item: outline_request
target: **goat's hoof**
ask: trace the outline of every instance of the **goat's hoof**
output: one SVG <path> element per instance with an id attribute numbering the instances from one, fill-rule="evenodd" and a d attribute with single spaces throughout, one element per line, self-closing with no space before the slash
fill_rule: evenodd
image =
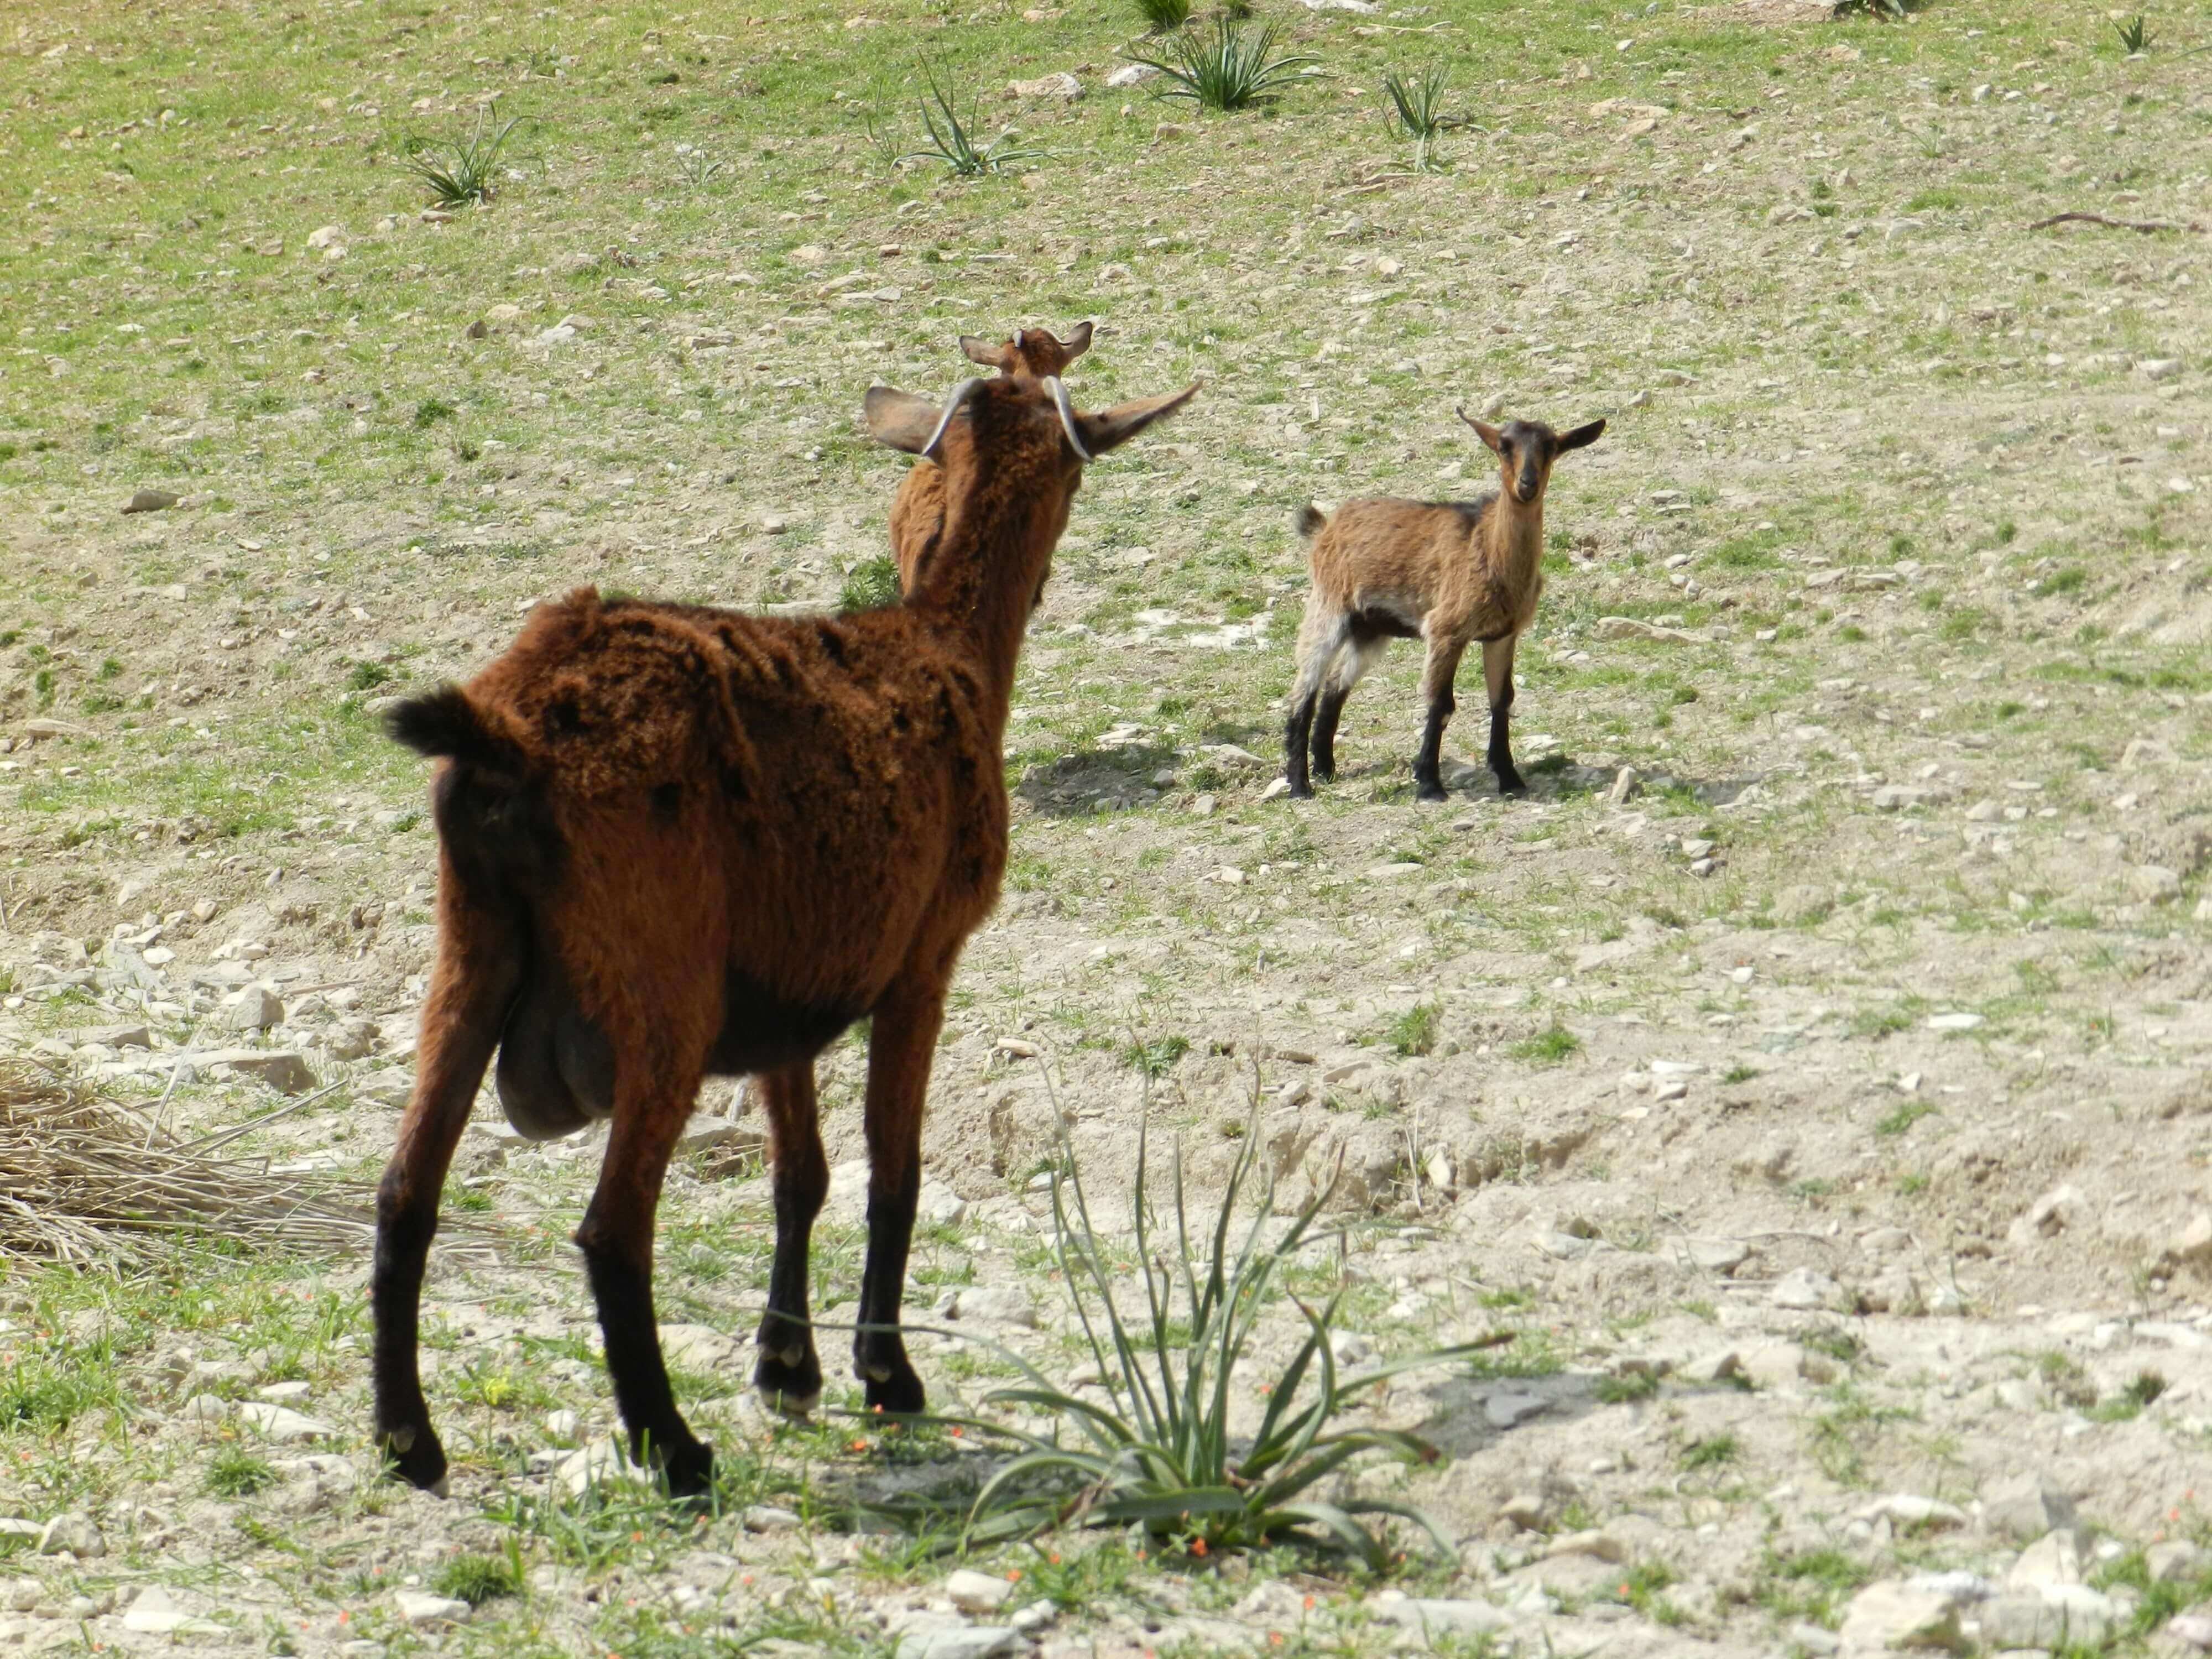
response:
<path id="1" fill-rule="evenodd" d="M 387 1472 L 417 1488 L 443 1498 L 447 1493 L 447 1461 L 437 1434 L 427 1425 L 399 1425 L 379 1429 L 376 1437 Z"/>
<path id="2" fill-rule="evenodd" d="M 1450 795 L 1438 784 L 1430 783 L 1422 785 L 1417 791 L 1416 800 L 1421 803 L 1433 804 L 1447 802 Z"/>
<path id="3" fill-rule="evenodd" d="M 711 1491 L 713 1483 L 714 1455 L 710 1444 L 692 1440 L 674 1449 L 659 1460 L 662 1474 L 672 1499 L 687 1500 L 702 1498 Z"/>
<path id="4" fill-rule="evenodd" d="M 822 1375 L 817 1358 L 810 1351 L 804 1349 L 789 1357 L 765 1352 L 757 1365 L 754 1385 L 766 1404 L 786 1415 L 806 1416 L 815 1409 L 822 1391 Z"/>
<path id="5" fill-rule="evenodd" d="M 1336 769 L 1333 760 L 1326 762 L 1317 759 L 1314 762 L 1311 770 L 1311 776 L 1315 781 L 1324 783 L 1334 782 L 1336 778 Z"/>
<path id="6" fill-rule="evenodd" d="M 902 1364 L 890 1377 L 878 1381 L 864 1376 L 866 1405 L 869 1411 L 888 1416 L 918 1415 L 926 1409 L 926 1393 L 922 1383 L 910 1364 Z"/>
<path id="7" fill-rule="evenodd" d="M 1517 772 L 1507 772 L 1498 775 L 1498 788 L 1500 795 L 1505 797 L 1517 797 L 1526 795 L 1528 792 L 1528 785 Z"/>
<path id="8" fill-rule="evenodd" d="M 1293 783 L 1288 790 L 1286 798 L 1295 799 L 1312 799 L 1315 793 L 1310 785 L 1302 786 Z"/>

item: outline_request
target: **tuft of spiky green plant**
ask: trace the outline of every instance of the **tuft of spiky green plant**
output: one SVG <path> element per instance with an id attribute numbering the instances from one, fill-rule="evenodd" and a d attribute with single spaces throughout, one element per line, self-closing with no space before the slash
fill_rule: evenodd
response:
<path id="1" fill-rule="evenodd" d="M 1437 1003 L 1422 1001 L 1393 1021 L 1389 1034 L 1391 1045 L 1399 1054 L 1408 1057 L 1427 1056 L 1435 1048 L 1441 1021 L 1441 1010 Z"/>
<path id="2" fill-rule="evenodd" d="M 477 1607 L 492 1600 L 520 1595 L 524 1579 L 519 1539 L 511 1536 L 506 1555 L 468 1554 L 455 1557 L 441 1565 L 431 1584 L 438 1594 Z"/>
<path id="3" fill-rule="evenodd" d="M 1179 27 L 1188 21 L 1191 10 L 1190 0 L 1135 0 L 1136 7 L 1152 33 L 1164 33 Z"/>
<path id="4" fill-rule="evenodd" d="M 972 98 L 967 119 L 963 121 L 947 78 L 934 64 L 923 64 L 930 94 L 919 107 L 930 143 L 927 148 L 895 155 L 894 161 L 920 160 L 941 161 L 959 176 L 981 177 L 1015 161 L 1038 158 L 1045 155 L 1043 150 L 1012 147 L 1010 135 L 1003 133 L 979 150 L 974 141 L 977 104 Z"/>
<path id="5" fill-rule="evenodd" d="M 413 149 L 403 158 L 402 167 L 429 186 L 437 207 L 455 208 L 490 202 L 495 193 L 493 179 L 502 151 L 523 118 L 513 118 L 494 129 L 497 105 L 495 100 L 479 109 L 475 132 L 465 144 L 455 142 L 441 146 L 428 145 Z"/>
<path id="6" fill-rule="evenodd" d="M 2154 39 L 2143 14 L 2136 14 L 2130 19 L 2112 19 L 2112 25 L 2124 47 L 2130 55 L 2147 52 L 2152 48 Z"/>
<path id="7" fill-rule="evenodd" d="M 857 562 L 847 574 L 838 601 L 838 609 L 848 611 L 881 609 L 897 604 L 902 598 L 896 566 L 890 557 L 880 555 Z"/>
<path id="8" fill-rule="evenodd" d="M 1278 27 L 1273 21 L 1253 29 L 1239 26 L 1224 15 L 1217 16 L 1212 35 L 1193 32 L 1174 35 L 1157 54 L 1131 52 L 1131 59 L 1157 70 L 1170 82 L 1157 95 L 1192 100 L 1202 107 L 1224 111 L 1241 109 L 1274 94 L 1316 59 L 1305 55 L 1274 53 Z"/>
<path id="9" fill-rule="evenodd" d="M 1400 135 L 1416 143 L 1415 172 L 1428 171 L 1432 159 L 1432 144 L 1449 123 L 1442 107 L 1449 81 L 1449 66 L 1439 60 L 1414 73 L 1394 70 L 1385 72 L 1382 83 L 1387 102 L 1386 118 Z"/>
<path id="10" fill-rule="evenodd" d="M 981 1403 L 1055 1420 L 1049 1433 L 969 1420 L 1012 1437 L 1021 1449 L 977 1493 L 965 1536 L 969 1545 L 1035 1534 L 1063 1525 L 1138 1527 L 1157 1538 L 1182 1540 L 1195 1554 L 1290 1542 L 1340 1547 L 1377 1570 L 1387 1561 L 1383 1540 L 1360 1516 L 1393 1516 L 1425 1528 L 1447 1555 L 1450 1540 L 1415 1506 L 1382 1498 L 1329 1502 L 1311 1494 L 1315 1486 L 1367 1453 L 1428 1464 L 1439 1455 L 1427 1442 L 1405 1431 L 1339 1424 L 1361 1396 L 1405 1371 L 1473 1358 L 1479 1344 L 1432 1350 L 1397 1358 L 1347 1379 L 1340 1376 L 1330 1339 L 1342 1291 L 1318 1309 L 1294 1297 L 1307 1334 L 1284 1369 L 1260 1377 L 1249 1374 L 1252 1340 L 1279 1276 L 1309 1239 L 1334 1185 L 1316 1194 L 1285 1226 L 1273 1219 L 1272 1170 L 1255 1131 L 1243 1135 L 1209 1235 L 1193 1239 L 1179 1147 L 1173 1165 L 1171 1235 L 1155 1212 L 1147 1142 L 1141 1121 L 1133 1204 L 1133 1247 L 1146 1305 L 1134 1318 L 1125 1317 L 1115 1291 L 1124 1267 L 1093 1227 L 1077 1166 L 1064 1147 L 1053 1178 L 1054 1249 L 1060 1276 L 1107 1400 L 1082 1399 L 1056 1386 L 1019 1355 L 1002 1353 L 1024 1379 L 985 1395 Z M 1249 1437 L 1231 1434 L 1232 1401 L 1267 1400 L 1261 1424 Z M 1246 1198 L 1255 1164 L 1263 1173 L 1257 1192 Z M 1240 1210 L 1249 1210 L 1241 1238 L 1232 1239 Z"/>
<path id="11" fill-rule="evenodd" d="M 275 1473 L 268 1463 L 238 1445 L 228 1445 L 219 1449 L 210 1463 L 206 1476 L 207 1490 L 216 1497 L 238 1498 L 250 1496 L 264 1489 L 275 1481 Z"/>

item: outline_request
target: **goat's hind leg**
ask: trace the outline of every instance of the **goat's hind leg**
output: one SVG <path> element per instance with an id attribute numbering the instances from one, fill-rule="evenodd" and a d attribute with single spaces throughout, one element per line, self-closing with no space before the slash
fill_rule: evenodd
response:
<path id="1" fill-rule="evenodd" d="M 943 1014 L 944 980 L 941 975 L 927 982 L 909 982 L 896 988 L 873 1012 L 864 1126 L 870 1154 L 870 1188 L 867 1211 L 868 1240 L 854 1348 L 856 1373 L 863 1383 L 867 1407 L 890 1414 L 918 1413 L 925 1407 L 925 1390 L 905 1352 L 899 1328 L 907 1267 L 921 1182 L 921 1138 L 931 1065 Z"/>
<path id="2" fill-rule="evenodd" d="M 654 1218 L 666 1169 L 692 1108 L 703 1072 L 704 1051 L 678 1065 L 636 1045 L 617 1046 L 615 1115 L 599 1184 L 574 1239 L 584 1255 L 601 1324 L 609 1370 L 635 1459 L 661 1470 L 672 1496 L 689 1498 L 705 1493 L 712 1483 L 712 1450 L 693 1436 L 677 1409 L 659 1346 L 652 1289 Z"/>
<path id="3" fill-rule="evenodd" d="M 420 1488 L 442 1492 L 447 1461 L 430 1421 L 419 1376 L 418 1336 L 420 1295 L 442 1188 L 455 1147 L 526 970 L 527 947 L 519 924 L 466 892 L 450 860 L 441 856 L 438 956 L 421 1024 L 416 1085 L 399 1128 L 397 1148 L 378 1188 L 376 1240 L 370 1285 L 374 1318 L 374 1428 L 376 1443 L 397 1474 Z"/>
<path id="4" fill-rule="evenodd" d="M 769 1406 L 801 1415 L 814 1408 L 822 1389 L 822 1373 L 809 1314 L 809 1255 L 811 1232 L 829 1188 L 829 1172 L 820 1136 L 813 1066 L 810 1060 L 762 1075 L 760 1081 L 769 1128 L 777 1234 L 766 1310 L 758 1330 L 755 1386 Z"/>
<path id="5" fill-rule="evenodd" d="M 1309 748 L 1316 731 L 1316 706 L 1351 639 L 1351 618 L 1346 615 L 1334 617 L 1313 633 L 1310 647 L 1301 664 L 1290 696 L 1285 737 L 1285 776 L 1292 799 L 1310 798 L 1312 793 L 1309 767 Z M 1328 763 L 1321 775 L 1325 778 L 1334 775 L 1333 735 L 1344 696 L 1337 695 L 1323 716 L 1322 733 Z"/>

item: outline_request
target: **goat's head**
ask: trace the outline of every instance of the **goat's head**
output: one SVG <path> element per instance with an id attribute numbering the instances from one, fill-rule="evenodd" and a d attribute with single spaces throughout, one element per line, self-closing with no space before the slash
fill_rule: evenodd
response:
<path id="1" fill-rule="evenodd" d="M 1019 468 L 1042 480 L 1056 479 L 1072 496 L 1084 464 L 1126 442 L 1187 402 L 1199 389 L 1195 384 L 1180 392 L 1127 403 L 1096 413 L 1078 412 L 1057 377 L 1020 374 L 992 380 L 972 379 L 959 385 L 943 405 L 880 385 L 869 389 L 864 412 L 872 438 L 890 447 L 944 463 L 951 471 L 987 461 L 999 470 Z"/>
<path id="2" fill-rule="evenodd" d="M 978 337 L 963 336 L 959 341 L 963 350 L 970 360 L 985 367 L 996 368 L 1008 375 L 1023 372 L 1039 378 L 1060 375 L 1091 343 L 1093 325 L 1087 321 L 1078 325 L 1065 342 L 1043 329 L 1019 330 L 1009 341 L 995 345 Z"/>
<path id="3" fill-rule="evenodd" d="M 1462 409 L 1456 410 L 1500 460 L 1502 489 L 1507 496 L 1524 506 L 1540 501 L 1547 484 L 1550 470 L 1560 453 L 1594 443 L 1605 430 L 1606 422 L 1601 419 L 1560 434 L 1541 422 L 1511 421 L 1498 428 L 1475 418 Z"/>

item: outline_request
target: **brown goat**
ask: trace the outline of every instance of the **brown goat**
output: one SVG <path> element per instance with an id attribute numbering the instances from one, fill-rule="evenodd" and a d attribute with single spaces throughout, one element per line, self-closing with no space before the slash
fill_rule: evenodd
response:
<path id="1" fill-rule="evenodd" d="M 655 1212 L 666 1167 L 705 1074 L 758 1076 L 769 1123 L 777 1237 L 755 1383 L 787 1409 L 811 1407 L 823 1381 L 807 1306 L 808 1238 L 830 1178 L 818 1129 L 812 1061 L 854 1020 L 872 1017 L 864 1121 L 872 1170 L 854 1362 L 871 1408 L 910 1414 L 926 1398 L 899 1334 L 927 1084 L 949 981 L 968 935 L 995 903 L 1009 845 L 1002 746 L 1017 659 L 1036 584 L 1064 528 L 1085 459 L 1113 449 L 1179 406 L 1196 390 L 1079 416 L 1057 382 L 1022 375 L 963 383 L 945 407 L 881 386 L 867 394 L 866 425 L 879 443 L 942 459 L 948 513 L 941 542 L 906 605 L 832 618 L 777 618 L 574 592 L 535 611 L 512 646 L 471 681 L 403 702 L 390 718 L 395 737 L 443 763 L 433 787 L 440 846 L 437 958 L 422 1023 L 416 1085 L 380 1188 L 374 1270 L 375 1436 L 401 1476 L 434 1489 L 447 1469 L 418 1377 L 420 1286 L 451 1156 L 494 1049 L 507 1115 L 525 1134 L 547 1139 L 597 1118 L 612 1121 L 599 1186 L 576 1234 L 597 1304 L 614 1391 L 635 1449 L 682 1496 L 707 1490 L 713 1458 L 678 1413 L 659 1347 L 651 1285 Z"/>
<path id="2" fill-rule="evenodd" d="M 902 596 L 912 592 L 919 566 L 938 544 L 945 522 L 945 476 L 942 467 L 924 459 L 908 471 L 896 491 L 890 514 L 889 528 Z M 981 366 L 998 368 L 1007 378 L 1024 373 L 1038 379 L 1056 378 L 1091 345 L 1094 325 L 1087 321 L 1077 325 L 1065 343 L 1043 329 L 1018 330 L 1011 339 L 996 346 L 978 337 L 962 336 L 959 343 L 966 357 Z"/>
<path id="3" fill-rule="evenodd" d="M 1297 517 L 1300 535 L 1310 538 L 1311 587 L 1302 626 L 1285 733 L 1286 775 L 1292 797 L 1311 796 L 1307 750 L 1310 740 L 1311 775 L 1328 781 L 1335 774 L 1334 738 L 1345 701 L 1394 637 L 1425 640 L 1425 726 L 1413 769 L 1419 799 L 1441 801 L 1440 753 L 1443 728 L 1455 709 L 1454 684 L 1462 654 L 1471 641 L 1480 641 L 1491 720 L 1487 762 L 1504 795 L 1526 793 L 1510 753 L 1508 720 L 1514 698 L 1513 665 L 1517 638 L 1533 623 L 1542 587 L 1543 501 L 1552 465 L 1560 453 L 1594 443 L 1606 428 L 1602 419 L 1560 434 L 1540 422 L 1510 422 L 1500 428 L 1468 416 L 1458 411 L 1499 459 L 1501 489 L 1472 502 L 1428 503 L 1382 496 L 1354 500 L 1328 519 L 1310 505 Z"/>

